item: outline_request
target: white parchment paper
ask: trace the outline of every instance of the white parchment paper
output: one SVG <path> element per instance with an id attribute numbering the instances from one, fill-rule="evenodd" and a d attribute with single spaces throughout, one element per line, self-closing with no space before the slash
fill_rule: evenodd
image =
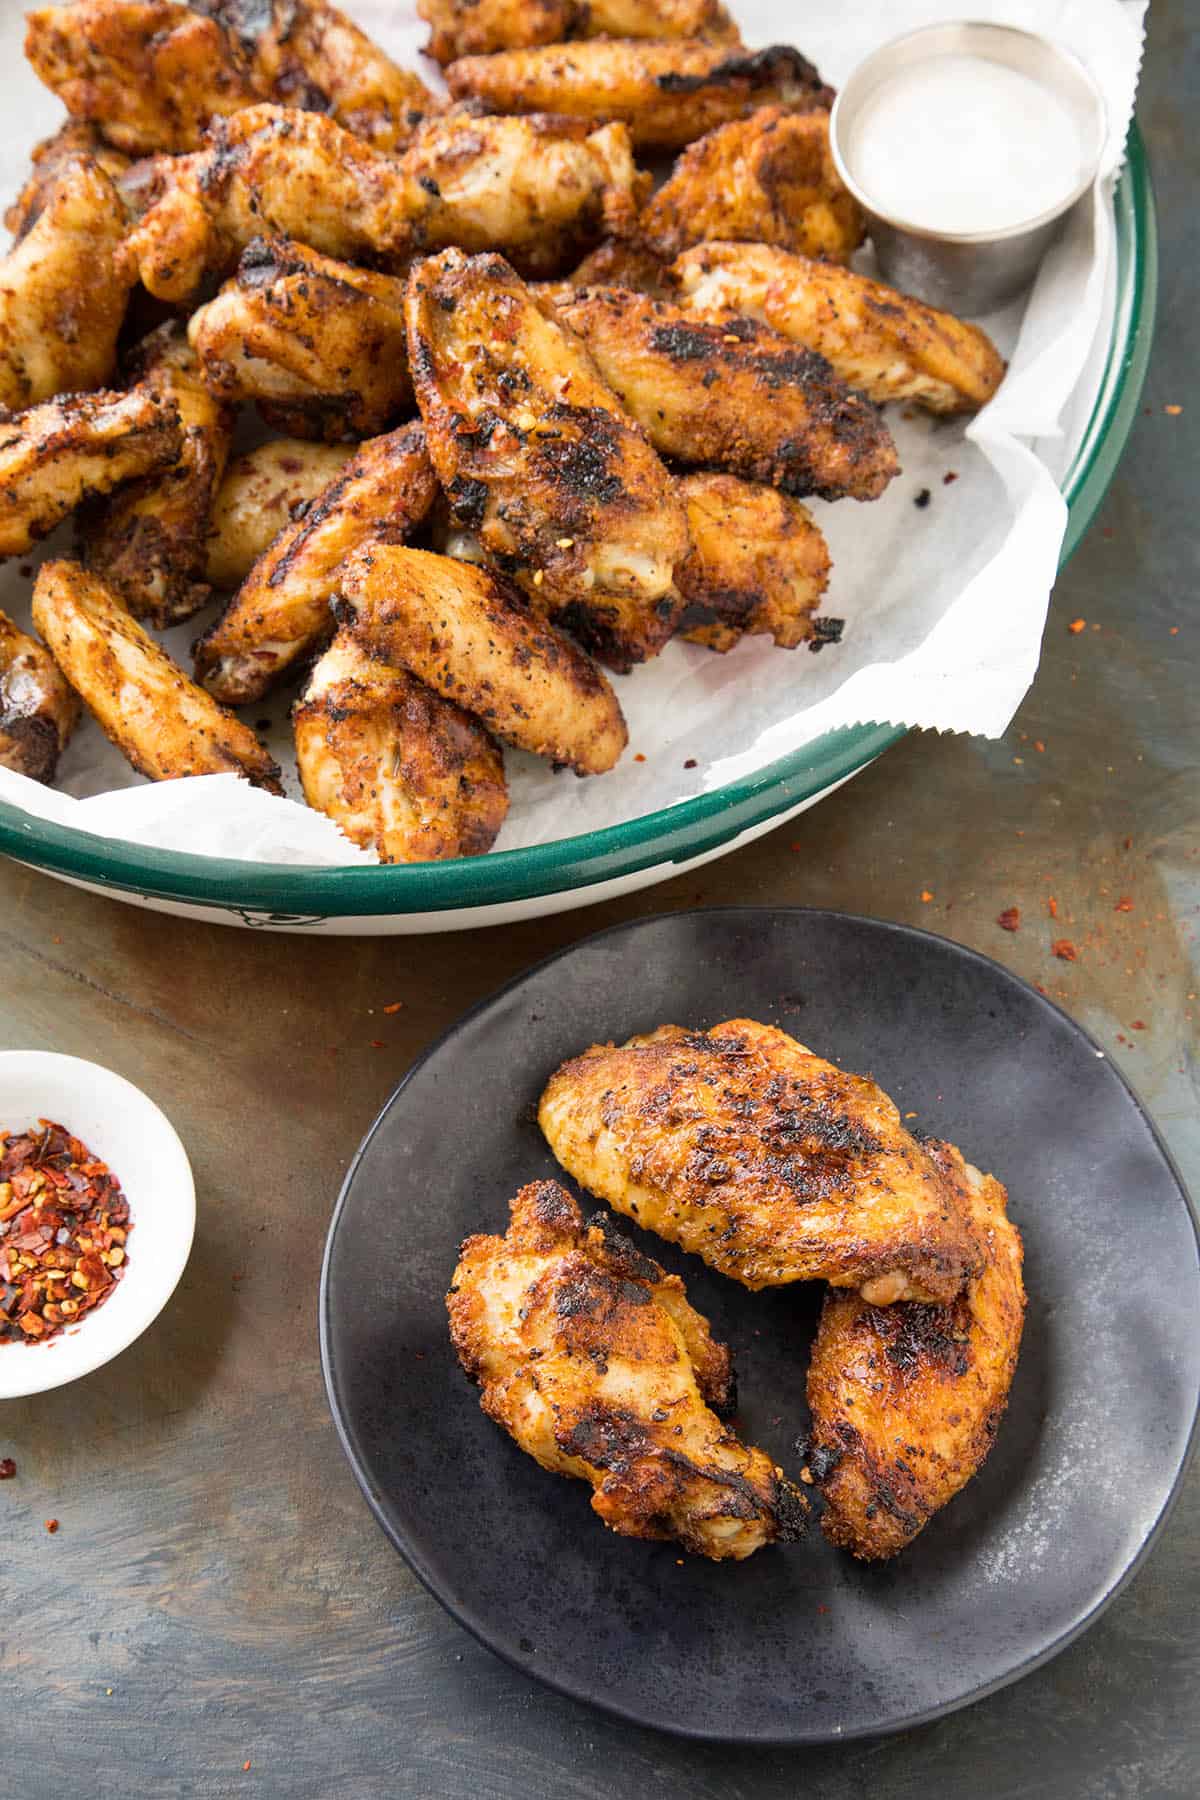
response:
<path id="1" fill-rule="evenodd" d="M 969 426 L 888 409 L 904 470 L 878 503 L 809 503 L 830 543 L 834 568 L 823 611 L 846 619 L 843 641 L 816 656 L 749 639 L 724 658 L 681 642 L 616 684 L 630 727 L 630 750 L 614 773 L 584 782 L 517 752 L 506 752 L 513 803 L 498 848 L 517 848 L 615 824 L 747 776 L 832 728 L 875 721 L 999 736 L 1032 681 L 1067 516 L 1058 486 L 1087 422 L 1103 370 L 1113 311 L 1115 262 L 1112 193 L 1135 100 L 1146 0 L 940 0 L 853 0 L 845 7 L 734 0 L 748 43 L 795 42 L 836 86 L 872 48 L 903 30 L 964 15 L 1032 28 L 1060 41 L 1088 65 L 1104 92 L 1111 127 L 1101 175 L 1048 256 L 1030 297 L 983 321 L 1011 363 L 1000 393 Z M 301 803 L 266 796 L 231 775 L 147 785 L 88 720 L 65 755 L 56 792 L 0 768 L 0 796 L 34 814 L 109 837 L 206 854 L 280 863 L 331 864 L 374 861 Z M 23 180 L 32 143 L 57 127 L 62 111 L 21 62 L 22 10 L 0 8 L 0 53 L 10 71 L 7 117 L 0 153 L 0 191 L 13 194 Z M 398 60 L 415 62 L 426 33 L 408 0 L 346 0 L 346 7 Z M 298 794 L 284 693 L 247 710 L 284 767 L 289 794 Z M 29 617 L 30 562 L 0 567 L 0 606 L 23 624 Z M 186 667 L 188 646 L 208 620 L 205 614 L 163 638 Z M 64 554 L 71 539 L 65 529 L 44 553 Z M 927 487 L 930 505 L 913 505 Z"/>

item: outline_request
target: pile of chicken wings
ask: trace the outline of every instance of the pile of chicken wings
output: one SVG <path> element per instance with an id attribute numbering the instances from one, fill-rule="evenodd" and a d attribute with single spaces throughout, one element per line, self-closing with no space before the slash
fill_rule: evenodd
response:
<path id="1" fill-rule="evenodd" d="M 81 0 L 28 15 L 27 57 L 68 111 L 7 216 L 15 237 L 0 274 L 0 556 L 17 557 L 72 515 L 76 554 L 43 563 L 34 586 L 35 640 L 0 614 L 0 764 L 48 782 L 84 705 L 139 771 L 154 779 L 230 771 L 277 792 L 280 770 L 235 710 L 298 678 L 294 741 L 305 798 L 386 863 L 481 854 L 493 844 L 508 809 L 502 743 L 592 776 L 613 768 L 628 738 L 612 681 L 680 636 L 724 653 L 749 633 L 790 648 L 830 636 L 817 616 L 830 558 L 805 498 L 874 500 L 899 469 L 880 403 L 900 399 L 943 413 L 976 409 L 996 390 L 1004 364 L 983 332 L 850 271 L 865 226 L 829 155 L 829 87 L 793 48 L 746 49 L 719 0 L 418 0 L 450 97 L 436 95 L 324 0 Z M 183 671 L 152 633 L 193 618 L 219 594 L 226 598 Z M 272 437 L 241 455 L 233 442 L 248 405 Z M 659 186 L 637 159 L 678 155 Z"/>

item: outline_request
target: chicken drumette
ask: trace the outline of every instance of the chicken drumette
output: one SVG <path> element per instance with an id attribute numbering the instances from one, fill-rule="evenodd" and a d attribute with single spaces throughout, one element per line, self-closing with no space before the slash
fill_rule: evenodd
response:
<path id="1" fill-rule="evenodd" d="M 689 554 L 676 571 L 676 586 L 688 605 L 680 635 L 718 651 L 728 651 L 744 636 L 770 635 L 777 647 L 790 649 L 820 636 L 813 616 L 829 581 L 830 555 L 824 538 L 804 504 L 776 490 L 723 474 L 696 473 L 680 479 L 679 492 L 686 506 L 691 542 Z"/>
<path id="2" fill-rule="evenodd" d="M 47 784 L 53 781 L 60 755 L 77 724 L 80 712 L 79 701 L 44 645 L 20 630 L 10 618 L 0 611 L 0 766 Z"/>
<path id="3" fill-rule="evenodd" d="M 356 445 L 315 443 L 303 438 L 272 439 L 230 460 L 212 508 L 207 545 L 207 579 L 212 586 L 227 590 L 236 589 L 282 530 L 298 521 L 357 451 Z"/>

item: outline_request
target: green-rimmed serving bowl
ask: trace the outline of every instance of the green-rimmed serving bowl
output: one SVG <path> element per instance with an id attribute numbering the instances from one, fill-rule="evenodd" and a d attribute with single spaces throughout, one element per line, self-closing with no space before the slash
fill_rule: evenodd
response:
<path id="1" fill-rule="evenodd" d="M 904 727 L 868 725 L 832 731 L 744 779 L 604 829 L 478 858 L 408 866 L 283 866 L 160 850 L 50 823 L 0 801 L 0 851 L 88 888 L 181 915 L 269 929 L 381 934 L 463 929 L 567 910 L 652 884 L 738 847 L 825 797 L 904 735 Z M 1102 502 L 1136 415 L 1153 336 L 1157 280 L 1157 244 L 1153 191 L 1141 136 L 1134 125 L 1114 203 L 1118 256 L 1115 307 L 1108 359 L 1092 414 L 1062 486 L 1070 513 L 1060 562 L 1068 560 Z"/>

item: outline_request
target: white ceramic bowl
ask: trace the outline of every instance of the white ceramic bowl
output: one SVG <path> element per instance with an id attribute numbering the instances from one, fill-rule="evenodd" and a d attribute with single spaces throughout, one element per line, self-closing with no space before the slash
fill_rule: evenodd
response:
<path id="1" fill-rule="evenodd" d="M 64 1126 L 112 1169 L 129 1201 L 131 1219 L 127 1271 L 108 1299 L 74 1328 L 42 1343 L 0 1343 L 0 1400 L 26 1396 L 66 1384 L 105 1364 L 138 1338 L 159 1313 L 179 1282 L 191 1248 L 195 1221 L 195 1190 L 190 1164 L 178 1136 L 160 1109 L 133 1084 L 103 1067 L 75 1057 L 47 1052 L 17 1050 L 0 1052 L 0 1128 L 18 1134 L 46 1118 Z"/>

